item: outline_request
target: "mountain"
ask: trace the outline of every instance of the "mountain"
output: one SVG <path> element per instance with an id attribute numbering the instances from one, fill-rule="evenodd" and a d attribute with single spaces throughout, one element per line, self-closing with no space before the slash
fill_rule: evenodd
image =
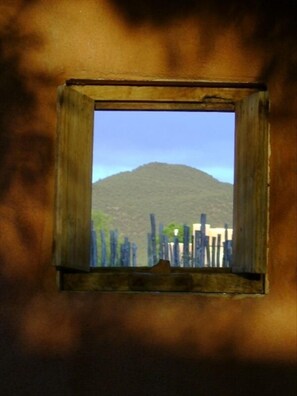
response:
<path id="1" fill-rule="evenodd" d="M 233 187 L 230 183 L 222 183 L 206 173 L 191 167 L 183 165 L 175 165 L 154 162 L 141 166 L 130 172 L 124 172 L 108 177 L 93 184 L 93 211 L 101 211 L 111 219 L 113 229 L 117 229 L 121 235 L 128 236 L 130 241 L 136 243 L 138 247 L 138 258 L 144 260 L 146 256 L 147 233 L 150 232 L 150 223 L 149 214 L 154 212 L 158 224 L 162 223 L 165 226 L 171 223 L 186 224 L 200 223 L 200 213 L 207 213 L 207 222 L 213 227 L 223 227 L 225 223 L 232 227 Z"/>

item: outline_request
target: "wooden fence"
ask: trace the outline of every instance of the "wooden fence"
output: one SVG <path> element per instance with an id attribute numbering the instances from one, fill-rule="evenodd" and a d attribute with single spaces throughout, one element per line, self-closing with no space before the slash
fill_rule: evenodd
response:
<path id="1" fill-rule="evenodd" d="M 109 249 L 107 249 L 106 234 L 101 228 L 100 233 L 100 251 L 98 248 L 97 238 L 97 234 L 92 224 L 91 264 L 91 267 L 114 267 L 121 266 L 125 267 L 136 266 L 137 262 L 137 247 L 135 243 L 131 243 L 128 237 L 124 237 L 124 241 L 120 243 L 118 232 L 117 230 L 111 230 L 109 233 Z"/>
<path id="2" fill-rule="evenodd" d="M 154 214 L 150 214 L 150 231 L 147 235 L 147 265 L 152 266 L 157 263 L 159 259 L 170 260 L 171 266 L 188 268 L 192 267 L 196 268 L 211 267 L 230 267 L 232 263 L 232 236 L 230 237 L 230 230 L 226 224 L 224 228 L 224 236 L 220 234 L 210 237 L 207 233 L 206 214 L 201 214 L 200 221 L 200 230 L 195 230 L 192 234 L 190 226 L 186 225 L 183 226 L 183 237 L 181 242 L 177 233 L 171 241 L 166 233 L 162 224 L 159 225 L 157 234 L 157 229 L 156 218 Z M 98 251 L 97 234 L 92 224 L 91 266 L 112 267 L 121 266 L 126 267 L 133 266 L 137 266 L 137 248 L 136 244 L 129 241 L 128 237 L 124 237 L 124 241 L 120 242 L 117 230 L 110 231 L 110 238 L 109 249 L 107 249 L 106 236 L 104 231 L 100 229 L 100 251 Z"/>
<path id="3" fill-rule="evenodd" d="M 194 267 L 198 268 L 209 267 L 230 267 L 232 262 L 232 238 L 231 231 L 226 223 L 224 229 L 224 235 L 219 234 L 211 237 L 207 234 L 206 214 L 201 214 L 200 221 L 200 230 L 195 230 L 192 235 L 188 225 L 183 225 L 183 237 L 181 242 L 177 233 L 170 242 L 168 236 L 164 233 L 162 224 L 159 227 L 159 234 L 158 239 L 159 243 L 156 242 L 156 222 L 154 214 L 150 214 L 151 227 L 151 231 L 148 235 L 148 265 L 151 266 L 160 259 L 170 260 L 171 266 L 178 267 Z"/>

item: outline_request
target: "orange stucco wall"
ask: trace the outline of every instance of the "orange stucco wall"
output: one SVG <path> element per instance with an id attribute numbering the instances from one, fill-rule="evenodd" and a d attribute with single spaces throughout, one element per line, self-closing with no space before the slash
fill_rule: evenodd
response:
<path id="1" fill-rule="evenodd" d="M 278 394 L 293 395 L 296 388 L 296 297 L 297 227 L 296 204 L 297 200 L 296 101 L 296 7 L 293 1 L 271 2 L 206 1 L 102 0 L 0 0 L 0 7 L 0 219 L 0 393 L 10 395 L 270 395 Z M 248 82 L 259 81 L 267 83 L 271 100 L 270 129 L 271 135 L 269 241 L 269 294 L 264 297 L 242 298 L 181 295 L 133 295 L 86 293 L 58 293 L 55 282 L 55 271 L 51 265 L 54 183 L 55 126 L 56 122 L 56 87 L 69 78 L 216 80 Z"/>

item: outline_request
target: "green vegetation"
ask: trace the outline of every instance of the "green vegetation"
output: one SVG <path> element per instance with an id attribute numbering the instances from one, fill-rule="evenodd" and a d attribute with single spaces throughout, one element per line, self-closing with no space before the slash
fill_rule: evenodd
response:
<path id="1" fill-rule="evenodd" d="M 169 241 L 173 241 L 175 236 L 175 230 L 178 230 L 178 234 L 177 235 L 180 242 L 184 241 L 183 240 L 184 230 L 184 226 L 176 223 L 171 223 L 164 227 L 163 233 L 168 236 L 169 240 Z"/>
<path id="2" fill-rule="evenodd" d="M 172 165 L 161 163 L 152 163 L 142 166 L 131 172 L 123 172 L 99 181 L 93 184 L 93 213 L 101 212 L 108 225 L 117 229 L 121 235 L 128 236 L 130 241 L 136 243 L 138 247 L 138 263 L 147 263 L 147 234 L 150 230 L 150 223 L 149 214 L 154 212 L 158 224 L 162 224 L 167 228 L 172 223 L 180 225 L 185 224 L 190 226 L 194 223 L 200 223 L 200 213 L 207 213 L 207 222 L 214 227 L 223 227 L 226 222 L 232 227 L 233 187 L 230 183 L 223 183 L 203 172 L 185 165 Z M 183 231 L 179 231 L 180 238 Z"/>
<path id="3" fill-rule="evenodd" d="M 92 219 L 94 227 L 95 230 L 98 231 L 101 229 L 102 229 L 106 232 L 107 232 L 111 229 L 112 225 L 112 220 L 110 216 L 102 212 L 97 210 L 93 210 L 92 213 Z"/>
<path id="4" fill-rule="evenodd" d="M 102 245 L 102 231 L 105 242 L 105 245 L 107 258 L 108 263 L 110 258 L 111 244 L 111 233 L 112 231 L 114 236 L 117 240 L 117 247 L 115 255 L 118 261 L 120 254 L 121 249 L 121 245 L 124 241 L 124 235 L 118 232 L 118 230 L 113 226 L 113 222 L 111 217 L 101 211 L 93 210 L 92 213 L 92 218 L 93 228 L 96 232 L 97 240 L 97 248 L 98 258 L 101 259 Z"/>
<path id="5" fill-rule="evenodd" d="M 96 232 L 97 236 L 97 241 L 98 253 L 99 251 L 100 253 L 102 244 L 101 243 L 101 238 L 100 231 L 103 230 L 106 239 L 107 251 L 109 255 L 110 247 L 110 236 L 109 232 L 113 229 L 113 224 L 111 216 L 108 215 L 98 210 L 93 210 L 92 212 L 92 216 L 93 228 Z"/>

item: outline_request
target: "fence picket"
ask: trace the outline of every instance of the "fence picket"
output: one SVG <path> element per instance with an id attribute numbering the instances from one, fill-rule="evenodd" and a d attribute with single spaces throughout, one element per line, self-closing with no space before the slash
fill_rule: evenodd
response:
<path id="1" fill-rule="evenodd" d="M 175 267 L 179 266 L 179 258 L 180 254 L 179 245 L 179 240 L 177 236 L 176 235 L 174 239 L 173 252 L 173 266 Z"/>
<path id="2" fill-rule="evenodd" d="M 94 225 L 92 221 L 91 226 L 91 261 L 90 266 L 92 267 L 96 267 L 98 263 L 98 258 L 97 260 L 98 255 L 97 238 L 97 234 L 95 228 L 94 230 Z"/>
<path id="3" fill-rule="evenodd" d="M 217 243 L 216 260 L 216 267 L 220 267 L 220 262 L 221 246 L 221 234 L 218 234 L 217 237 Z"/>
<path id="4" fill-rule="evenodd" d="M 152 244 L 152 240 L 151 233 L 147 233 L 147 252 L 148 262 L 148 266 L 152 266 L 153 265 L 153 261 Z"/>
<path id="5" fill-rule="evenodd" d="M 137 266 L 137 245 L 134 243 L 132 243 L 132 266 L 135 267 Z"/>
<path id="6" fill-rule="evenodd" d="M 163 235 L 163 243 L 165 248 L 164 251 L 164 258 L 165 260 L 169 260 L 169 239 L 167 235 Z"/>
<path id="7" fill-rule="evenodd" d="M 152 252 L 152 256 L 153 264 L 156 264 L 157 262 L 157 255 L 156 238 L 156 225 L 155 216 L 154 214 L 150 214 L 151 230 L 151 236 Z"/>
<path id="8" fill-rule="evenodd" d="M 211 262 L 211 267 L 215 267 L 216 265 L 215 259 L 216 247 L 216 237 L 212 237 L 212 247 Z"/>
<path id="9" fill-rule="evenodd" d="M 201 223 L 201 257 L 200 266 L 203 267 L 205 266 L 205 258 L 206 240 L 206 214 L 202 213 L 201 216 L 200 225 Z"/>
<path id="10" fill-rule="evenodd" d="M 189 267 L 190 265 L 190 252 L 189 248 L 190 234 L 190 227 L 186 225 L 184 225 L 183 228 L 183 263 L 184 267 Z"/>
<path id="11" fill-rule="evenodd" d="M 101 228 L 100 232 L 101 242 L 101 265 L 102 267 L 106 267 L 107 265 L 107 255 L 106 242 L 105 233 Z"/>
<path id="12" fill-rule="evenodd" d="M 165 253 L 165 247 L 163 243 L 164 242 L 163 239 L 163 224 L 159 224 L 159 256 L 158 254 L 159 258 L 160 259 L 164 259 Z"/>
<path id="13" fill-rule="evenodd" d="M 118 234 L 116 230 L 110 232 L 110 266 L 116 266 L 117 264 L 117 252 L 118 238 Z"/>
<path id="14" fill-rule="evenodd" d="M 210 267 L 210 251 L 209 240 L 209 236 L 205 236 L 205 242 L 206 258 L 206 263 L 204 263 L 204 266 Z"/>
<path id="15" fill-rule="evenodd" d="M 195 267 L 201 267 L 201 231 L 197 230 L 196 229 L 194 238 L 195 250 L 194 259 L 195 263 Z"/>
<path id="16" fill-rule="evenodd" d="M 152 212 L 150 215 L 150 224 L 151 232 L 147 234 L 147 248 L 148 266 L 155 265 L 158 259 L 163 259 L 171 261 L 172 265 L 176 267 L 195 267 L 199 268 L 206 267 L 230 267 L 232 263 L 232 239 L 229 239 L 229 231 L 227 223 L 224 227 L 224 241 L 221 247 L 221 242 L 222 238 L 221 234 L 210 237 L 206 234 L 206 214 L 202 213 L 200 217 L 200 230 L 196 230 L 191 234 L 189 225 L 183 225 L 183 241 L 180 243 L 178 235 L 175 235 L 173 242 L 169 242 L 169 238 L 164 232 L 164 227 L 161 223 L 158 228 L 158 244 L 156 236 L 156 217 Z M 110 231 L 110 251 L 108 260 L 105 233 L 101 228 L 100 233 L 101 258 L 99 263 L 102 267 L 111 266 L 137 266 L 137 247 L 135 243 L 131 243 L 126 236 L 123 243 L 119 244 L 119 237 L 117 229 Z M 92 238 L 91 251 L 91 261 L 90 265 L 93 267 L 98 265 L 98 249 L 96 231 L 92 225 L 91 234 Z M 221 248 L 223 247 L 222 261 L 221 258 Z"/>
<path id="17" fill-rule="evenodd" d="M 227 267 L 227 254 L 228 256 L 227 249 L 228 232 L 228 226 L 229 225 L 225 224 L 225 233 L 224 238 L 225 236 L 224 240 L 225 238 L 223 245 L 223 264 L 222 262 L 223 267 Z"/>
<path id="18" fill-rule="evenodd" d="M 124 243 L 121 244 L 120 249 L 120 265 L 124 267 L 126 267 L 130 266 L 131 248 L 130 243 L 128 237 L 125 237 L 124 239 Z"/>

